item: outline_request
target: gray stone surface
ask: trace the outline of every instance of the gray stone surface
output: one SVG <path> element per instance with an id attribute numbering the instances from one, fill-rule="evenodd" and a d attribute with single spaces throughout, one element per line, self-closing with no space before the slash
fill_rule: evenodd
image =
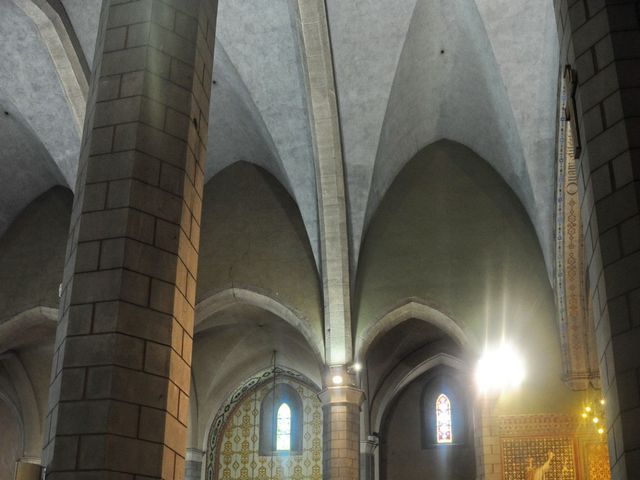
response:
<path id="1" fill-rule="evenodd" d="M 11 40 L 0 42 L 0 98 L 9 98 L 31 131 L 35 133 L 49 153 L 62 176 L 63 184 L 70 187 L 74 186 L 80 143 L 80 136 L 75 127 L 72 113 L 50 56 L 31 20 L 27 17 L 11 2 L 0 2 L 0 35 Z M 31 168 L 27 162 L 23 168 Z"/>
<path id="2" fill-rule="evenodd" d="M 64 7 L 72 24 L 90 68 L 93 62 L 100 10 L 103 0 L 60 0 Z"/>

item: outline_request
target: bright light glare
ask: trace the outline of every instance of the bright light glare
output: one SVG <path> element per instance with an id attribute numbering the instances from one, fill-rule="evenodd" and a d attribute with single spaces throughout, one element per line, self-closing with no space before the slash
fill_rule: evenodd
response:
<path id="1" fill-rule="evenodd" d="M 338 385 L 342 384 L 343 380 L 342 376 L 338 375 L 334 375 L 332 379 L 333 384 Z"/>
<path id="2" fill-rule="evenodd" d="M 525 374 L 524 362 L 518 353 L 509 344 L 503 344 L 495 348 L 485 350 L 476 367 L 476 380 L 479 390 L 483 393 L 499 393 L 518 388 L 524 380 Z"/>
<path id="3" fill-rule="evenodd" d="M 353 370 L 356 372 L 360 372 L 362 369 L 362 365 L 358 362 L 357 362 L 353 364 Z"/>

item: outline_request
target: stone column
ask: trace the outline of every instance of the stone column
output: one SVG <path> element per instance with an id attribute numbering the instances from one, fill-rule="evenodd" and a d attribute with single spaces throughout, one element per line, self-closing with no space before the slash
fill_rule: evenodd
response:
<path id="1" fill-rule="evenodd" d="M 359 480 L 360 446 L 360 406 L 365 397 L 363 391 L 353 386 L 335 386 L 327 388 L 320 393 L 319 397 L 323 405 L 323 479 L 340 480 Z"/>
<path id="2" fill-rule="evenodd" d="M 186 454 L 186 463 L 185 480 L 200 480 L 202 476 L 202 471 L 204 458 L 206 452 L 202 450 L 194 448 L 188 448 Z"/>
<path id="3" fill-rule="evenodd" d="M 474 433 L 474 442 L 476 462 L 476 480 L 502 480 L 502 467 L 500 451 L 500 444 L 498 426 L 493 410 L 499 399 L 496 397 L 490 397 L 476 401 L 474 411 L 473 425 Z"/>
<path id="4" fill-rule="evenodd" d="M 47 479 L 119 479 L 148 478 L 176 479 L 184 477 L 193 327 L 205 151 L 207 140 L 215 19 L 215 0 L 108 0 L 103 3 L 64 271 L 58 331 L 55 345 L 45 437 L 44 461 Z"/>
<path id="5" fill-rule="evenodd" d="M 375 480 L 375 452 L 378 446 L 377 441 L 371 440 L 360 440 L 360 480 Z"/>
<path id="6" fill-rule="evenodd" d="M 589 294 L 592 305 L 602 388 L 607 401 L 606 416 L 610 460 L 613 480 L 640 479 L 640 354 L 637 347 L 640 343 L 640 78 L 640 18 L 637 0 L 555 0 L 558 13 L 564 58 L 577 69 L 579 86 L 577 90 L 578 116 L 583 150 L 580 160 L 579 185 L 582 202 L 585 254 L 588 265 Z"/>
<path id="7" fill-rule="evenodd" d="M 22 459 L 16 463 L 15 480 L 40 480 L 41 478 L 42 469 L 41 465 L 27 461 Z"/>

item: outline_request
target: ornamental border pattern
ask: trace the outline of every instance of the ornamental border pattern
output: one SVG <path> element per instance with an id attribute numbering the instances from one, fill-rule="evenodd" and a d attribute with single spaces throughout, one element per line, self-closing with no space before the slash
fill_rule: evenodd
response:
<path id="1" fill-rule="evenodd" d="M 509 415 L 499 416 L 496 418 L 498 429 L 498 433 L 500 437 L 508 437 L 557 436 L 576 435 L 579 425 L 579 420 L 576 416 L 561 414 L 526 414 L 522 415 Z"/>

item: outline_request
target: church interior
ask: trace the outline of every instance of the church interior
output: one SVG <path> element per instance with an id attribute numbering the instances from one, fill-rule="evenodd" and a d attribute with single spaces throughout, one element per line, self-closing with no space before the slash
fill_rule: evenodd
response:
<path id="1" fill-rule="evenodd" d="M 0 0 L 0 480 L 640 480 L 640 1 L 633 0 Z"/>

